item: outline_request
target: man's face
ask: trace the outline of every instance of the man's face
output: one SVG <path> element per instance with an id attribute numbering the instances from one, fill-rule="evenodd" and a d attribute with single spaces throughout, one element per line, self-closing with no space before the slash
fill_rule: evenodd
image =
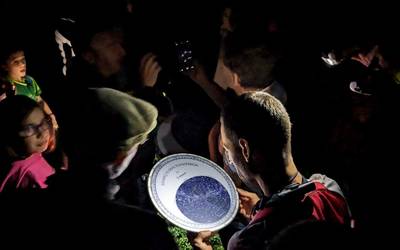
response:
<path id="1" fill-rule="evenodd" d="M 147 140 L 147 139 L 142 142 L 134 145 L 127 151 L 119 151 L 116 155 L 115 159 L 113 161 L 102 164 L 103 168 L 107 170 L 110 179 L 114 179 L 121 175 L 128 167 L 132 160 L 135 156 L 140 146 L 144 144 Z"/>
<path id="2" fill-rule="evenodd" d="M 234 144 L 229 136 L 226 132 L 222 119 L 221 120 L 221 144 L 222 142 L 224 152 L 223 153 L 224 161 L 230 165 L 230 166 L 234 167 L 239 177 L 243 182 L 246 186 L 254 192 L 258 192 L 260 190 L 258 184 L 256 184 L 256 180 L 254 178 L 254 174 L 249 171 L 249 163 L 245 159 L 239 146 Z"/>
<path id="3" fill-rule="evenodd" d="M 91 47 L 95 54 L 95 63 L 98 70 L 104 77 L 108 77 L 119 72 L 122 68 L 123 63 L 126 53 L 126 52 L 122 45 L 123 41 L 121 33 L 115 32 L 102 32 L 95 35 L 91 43 Z"/>
<path id="4" fill-rule="evenodd" d="M 138 149 L 138 144 L 132 147 L 129 151 L 122 151 L 118 152 L 114 160 L 115 161 L 105 163 L 103 164 L 103 168 L 107 170 L 110 179 L 114 179 L 121 175 L 128 167 L 131 161 L 136 154 Z"/>

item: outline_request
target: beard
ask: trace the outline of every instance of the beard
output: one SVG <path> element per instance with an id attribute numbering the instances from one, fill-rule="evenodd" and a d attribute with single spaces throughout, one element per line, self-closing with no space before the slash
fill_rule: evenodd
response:
<path id="1" fill-rule="evenodd" d="M 252 157 L 249 157 L 249 162 L 246 162 L 246 161 L 242 155 L 241 152 L 239 154 L 237 150 L 236 151 L 234 155 L 233 164 L 235 165 L 236 173 L 245 186 L 248 191 L 255 193 L 260 197 L 264 196 L 264 193 L 254 177 L 254 175 L 250 170 L 253 166 L 253 162 Z"/>

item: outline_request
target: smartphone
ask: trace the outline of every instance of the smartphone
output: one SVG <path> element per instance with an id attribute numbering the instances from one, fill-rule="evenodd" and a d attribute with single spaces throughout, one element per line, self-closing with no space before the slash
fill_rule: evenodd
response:
<path id="1" fill-rule="evenodd" d="M 191 42 L 188 40 L 179 40 L 181 41 L 176 41 L 174 42 L 175 46 L 177 61 L 177 68 L 179 72 L 184 72 L 189 71 L 194 69 L 193 53 L 192 46 Z"/>

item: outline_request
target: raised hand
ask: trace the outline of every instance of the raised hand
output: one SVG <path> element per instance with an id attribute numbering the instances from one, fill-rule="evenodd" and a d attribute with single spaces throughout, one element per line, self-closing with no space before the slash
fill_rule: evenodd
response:
<path id="1" fill-rule="evenodd" d="M 210 80 L 209 80 L 205 71 L 202 65 L 195 61 L 194 64 L 194 69 L 189 71 L 186 71 L 184 74 L 191 78 L 193 81 L 201 86 L 205 84 L 210 84 Z"/>
<path id="2" fill-rule="evenodd" d="M 156 84 L 159 72 L 160 72 L 162 68 L 159 64 L 156 59 L 157 59 L 156 55 L 152 53 L 146 53 L 142 58 L 140 64 L 139 71 L 141 79 L 141 82 L 144 87 L 152 87 Z"/>

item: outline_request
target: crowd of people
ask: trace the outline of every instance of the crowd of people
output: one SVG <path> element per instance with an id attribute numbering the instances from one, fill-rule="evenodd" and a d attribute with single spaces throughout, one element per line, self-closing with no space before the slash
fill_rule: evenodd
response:
<path id="1" fill-rule="evenodd" d="M 390 146 L 400 138 L 396 115 L 400 80 L 400 50 L 395 34 L 380 32 L 380 27 L 368 30 L 370 22 L 353 24 L 341 30 L 347 23 L 329 23 L 316 40 L 308 38 L 307 22 L 296 23 L 282 6 L 248 3 L 244 1 L 226 1 L 198 4 L 196 13 L 192 7 L 167 7 L 159 9 L 144 1 L 125 0 L 79 7 L 79 2 L 49 18 L 51 25 L 31 24 L 36 39 L 20 39 L 21 30 L 7 18 L 0 20 L 5 36 L 0 47 L 0 222 L 8 231 L 0 236 L 53 237 L 69 244 L 73 242 L 118 245 L 135 244 L 142 249 L 177 249 L 166 222 L 158 216 L 148 194 L 146 178 L 157 160 L 174 153 L 192 153 L 208 158 L 220 165 L 234 180 L 240 198 L 240 209 L 233 222 L 218 232 L 226 249 L 283 249 L 324 244 L 324 248 L 333 249 L 361 244 L 361 236 L 376 237 L 375 225 L 390 220 L 392 213 L 379 199 L 393 199 L 386 177 L 395 171 L 396 147 Z M 189 70 L 179 70 L 179 54 L 173 42 L 188 40 L 193 46 Z M 216 232 L 204 231 L 191 238 L 193 247 L 200 249 L 212 249 L 208 239 Z"/>

